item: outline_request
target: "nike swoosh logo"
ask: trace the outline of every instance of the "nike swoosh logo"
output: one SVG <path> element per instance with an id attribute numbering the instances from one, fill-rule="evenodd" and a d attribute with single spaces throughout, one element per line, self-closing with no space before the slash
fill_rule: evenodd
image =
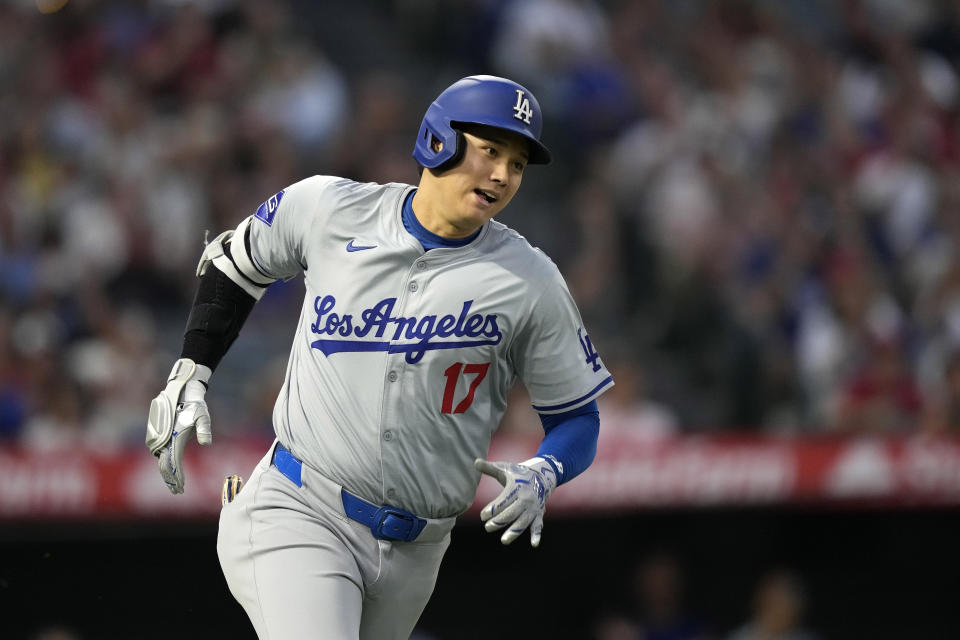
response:
<path id="1" fill-rule="evenodd" d="M 377 245 L 355 245 L 352 239 L 346 246 L 346 252 L 353 252 L 365 250 L 372 249 L 377 247 Z"/>

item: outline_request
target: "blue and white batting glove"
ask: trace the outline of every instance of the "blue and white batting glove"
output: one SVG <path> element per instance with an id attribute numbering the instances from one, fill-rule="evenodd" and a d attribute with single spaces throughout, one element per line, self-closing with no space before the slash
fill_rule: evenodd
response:
<path id="1" fill-rule="evenodd" d="M 183 463 L 183 454 L 188 440 L 195 431 L 197 440 L 202 445 L 209 445 L 212 441 L 211 421 L 208 408 L 204 398 L 207 383 L 212 373 L 208 367 L 196 364 L 192 360 L 184 358 L 177 361 L 172 368 L 166 387 L 151 403 L 147 422 L 146 445 L 152 454 L 158 457 L 159 471 L 172 494 L 180 494 L 184 491 L 185 477 Z"/>
<path id="2" fill-rule="evenodd" d="M 504 544 L 510 544 L 529 527 L 531 536 L 531 546 L 538 547 L 541 538 L 546 501 L 556 486 L 557 476 L 553 466 L 543 458 L 537 457 L 522 463 L 492 462 L 477 458 L 474 466 L 480 471 L 498 480 L 504 487 L 498 496 L 483 508 L 480 519 L 485 523 L 485 531 L 492 532 L 507 527 L 500 540 Z"/>

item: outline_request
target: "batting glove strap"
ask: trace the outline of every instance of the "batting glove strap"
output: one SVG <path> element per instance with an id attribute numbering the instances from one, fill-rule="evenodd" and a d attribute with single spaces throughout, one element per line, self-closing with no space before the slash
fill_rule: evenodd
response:
<path id="1" fill-rule="evenodd" d="M 539 545 L 543 526 L 543 516 L 547 499 L 557 484 L 556 473 L 551 464 L 542 458 L 534 458 L 523 463 L 494 462 L 478 459 L 474 463 L 478 470 L 498 480 L 505 487 L 496 498 L 484 507 L 481 513 L 481 519 L 485 524 L 485 531 L 491 532 L 506 528 L 500 539 L 503 544 L 510 544 L 526 530 L 530 529 L 531 545 L 535 547 Z"/>
<path id="2" fill-rule="evenodd" d="M 543 480 L 548 498 L 559 483 L 563 470 L 563 465 L 553 456 L 538 456 L 520 463 L 520 465 L 531 469 L 537 472 Z"/>

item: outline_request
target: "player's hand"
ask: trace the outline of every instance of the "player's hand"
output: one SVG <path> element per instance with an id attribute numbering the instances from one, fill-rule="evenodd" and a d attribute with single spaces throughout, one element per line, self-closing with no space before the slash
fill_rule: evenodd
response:
<path id="1" fill-rule="evenodd" d="M 207 383 L 212 372 L 205 365 L 198 365 L 189 359 L 180 359 L 173 365 L 166 388 L 151 402 L 147 424 L 146 445 L 152 454 L 158 457 L 159 471 L 172 494 L 183 493 L 185 481 L 183 465 L 183 453 L 189 437 L 194 434 L 201 445 L 209 445 L 212 441 L 211 421 L 207 405 L 204 398 Z"/>
<path id="2" fill-rule="evenodd" d="M 538 464 L 538 458 L 523 463 L 493 462 L 477 458 L 474 465 L 480 471 L 498 480 L 504 487 L 500 494 L 492 501 L 484 507 L 481 513 L 481 519 L 485 524 L 485 531 L 492 532 L 507 527 L 500 540 L 504 544 L 510 544 L 529 527 L 531 536 L 531 546 L 538 547 L 541 538 L 546 501 L 556 485 L 557 479 L 552 467 L 545 460 Z"/>

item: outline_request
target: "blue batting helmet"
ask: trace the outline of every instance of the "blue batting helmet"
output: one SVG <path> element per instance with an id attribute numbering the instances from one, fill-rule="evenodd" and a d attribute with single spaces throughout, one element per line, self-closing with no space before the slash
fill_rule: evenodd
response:
<path id="1" fill-rule="evenodd" d="M 550 162 L 550 152 L 539 140 L 542 128 L 542 114 L 538 102 L 531 92 L 519 84 L 504 78 L 487 75 L 477 75 L 461 79 L 442 92 L 428 108 L 422 122 L 412 155 L 421 166 L 440 172 L 456 164 L 462 157 L 464 146 L 460 139 L 458 125 L 473 124 L 486 125 L 515 132 L 525 137 L 530 143 L 530 164 L 546 164 Z M 442 148 L 435 152 L 432 142 L 434 138 L 442 143 Z"/>

